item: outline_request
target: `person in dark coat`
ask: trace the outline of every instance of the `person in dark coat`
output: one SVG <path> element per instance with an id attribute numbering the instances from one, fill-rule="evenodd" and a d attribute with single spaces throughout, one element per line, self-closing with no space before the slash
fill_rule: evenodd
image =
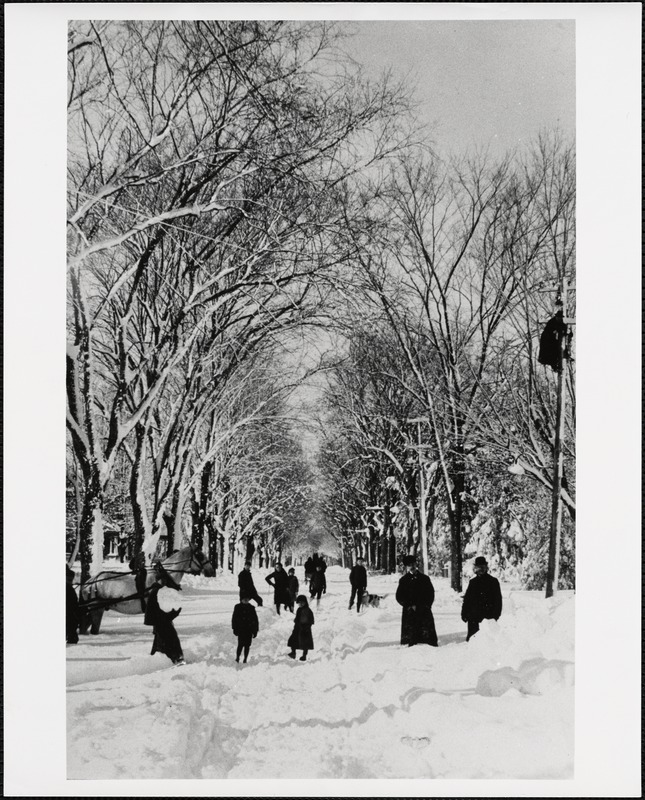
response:
<path id="1" fill-rule="evenodd" d="M 172 609 L 169 613 L 160 608 L 158 600 L 158 591 L 165 586 L 178 590 L 182 589 L 161 565 L 157 563 L 155 571 L 155 582 L 150 589 L 145 611 L 144 624 L 152 626 L 154 637 L 151 655 L 160 652 L 165 654 L 175 665 L 183 665 L 185 662 L 179 638 L 172 621 L 178 616 L 182 609 Z"/>
<path id="2" fill-rule="evenodd" d="M 314 564 L 313 560 L 310 556 L 305 562 L 304 566 L 305 576 L 305 582 L 308 583 L 314 570 Z"/>
<path id="3" fill-rule="evenodd" d="M 286 571 L 283 569 L 282 564 L 278 562 L 275 566 L 275 571 L 265 578 L 266 582 L 274 588 L 274 602 L 278 614 L 280 614 L 280 606 L 282 605 L 287 609 L 290 604 L 290 600 L 288 588 L 288 577 Z"/>
<path id="4" fill-rule="evenodd" d="M 73 583 L 75 575 L 73 570 L 66 564 L 66 643 L 71 644 L 76 644 L 79 640 L 78 631 L 80 620 L 80 614 L 77 594 L 73 586 Z"/>
<path id="5" fill-rule="evenodd" d="M 147 570 L 145 560 L 145 554 L 140 551 L 130 560 L 129 565 L 130 570 L 134 573 L 135 579 L 135 588 L 138 597 L 139 595 L 142 611 L 145 612 L 146 606 L 145 592 L 147 579 Z"/>
<path id="6" fill-rule="evenodd" d="M 254 606 L 250 604 L 251 597 L 247 595 L 243 594 L 239 603 L 235 605 L 232 617 L 232 627 L 234 635 L 238 637 L 238 642 L 236 654 L 236 662 L 239 662 L 243 650 L 244 655 L 243 663 L 247 663 L 247 661 L 252 639 L 256 637 L 259 630 L 259 624 L 256 610 Z"/>
<path id="7" fill-rule="evenodd" d="M 292 649 L 288 654 L 290 658 L 295 658 L 297 649 L 303 650 L 303 654 L 299 660 L 306 661 L 308 651 L 314 648 L 313 639 L 311 629 L 314 623 L 314 615 L 308 605 L 308 601 L 304 595 L 300 595 L 295 599 L 298 607 L 295 615 L 294 628 L 288 640 L 287 645 Z"/>
<path id="8" fill-rule="evenodd" d="M 356 599 L 358 613 L 360 611 L 362 600 L 367 587 L 367 573 L 364 564 L 364 559 L 360 556 L 358 556 L 356 565 L 351 569 L 349 577 L 350 583 L 352 588 L 349 605 L 350 610 L 353 606 L 354 600 Z"/>
<path id="9" fill-rule="evenodd" d="M 245 594 L 250 599 L 254 599 L 258 606 L 263 606 L 263 600 L 259 595 L 254 584 L 253 578 L 251 574 L 251 561 L 245 561 L 243 570 L 238 575 L 238 585 L 240 592 L 240 601 Z"/>
<path id="10" fill-rule="evenodd" d="M 430 578 L 418 570 L 415 556 L 406 556 L 403 561 L 407 572 L 401 577 L 396 593 L 396 600 L 402 606 L 401 631 L 401 644 L 411 646 L 422 643 L 437 647 L 438 643 L 434 620 L 431 608 L 434 600 L 434 589 Z"/>
<path id="11" fill-rule="evenodd" d="M 483 619 L 498 619 L 502 612 L 502 597 L 499 581 L 494 577 L 488 574 L 488 565 L 486 559 L 482 556 L 478 556 L 475 560 L 474 565 L 475 577 L 470 580 L 463 599 L 461 614 L 462 621 L 468 625 L 467 642 L 479 629 L 479 625 Z"/>
<path id="12" fill-rule="evenodd" d="M 294 604 L 295 604 L 299 589 L 299 583 L 298 579 L 295 574 L 295 569 L 291 567 L 288 571 L 288 587 L 290 602 L 289 609 L 293 614 L 294 610 Z"/>
<path id="13" fill-rule="evenodd" d="M 567 327 L 564 322 L 562 308 L 547 323 L 540 337 L 538 357 L 538 362 L 546 366 L 551 366 L 553 371 L 558 372 L 561 370 L 561 345 L 562 339 L 567 335 Z"/>
<path id="14" fill-rule="evenodd" d="M 326 593 L 326 578 L 320 562 L 318 562 L 310 580 L 310 594 L 312 601 L 315 596 L 318 606 L 322 595 L 322 594 Z"/>
<path id="15" fill-rule="evenodd" d="M 124 538 L 121 538 L 118 543 L 117 550 L 120 562 L 120 563 L 124 563 L 124 560 L 126 553 L 127 546 Z"/>

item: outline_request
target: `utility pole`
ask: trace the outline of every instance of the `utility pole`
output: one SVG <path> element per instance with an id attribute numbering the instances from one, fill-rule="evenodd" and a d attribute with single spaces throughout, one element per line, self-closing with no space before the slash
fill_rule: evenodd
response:
<path id="1" fill-rule="evenodd" d="M 553 476 L 552 507 L 546 585 L 546 598 L 553 596 L 558 590 L 560 556 L 561 526 L 561 490 L 563 469 L 562 446 L 564 435 L 565 403 L 565 390 L 566 386 L 565 373 L 568 350 L 568 325 L 571 321 L 567 317 L 567 295 L 568 281 L 563 272 L 561 281 L 560 294 L 563 328 L 559 346 L 557 389 L 556 424 L 553 457 Z"/>
<path id="2" fill-rule="evenodd" d="M 424 471 L 422 450 L 423 448 L 421 436 L 421 423 L 427 421 L 423 418 L 417 418 L 408 421 L 417 424 L 417 448 L 419 468 L 419 509 L 420 531 L 420 543 L 422 554 L 422 562 L 424 574 L 428 575 L 428 557 L 427 534 L 426 505 L 426 492 Z"/>

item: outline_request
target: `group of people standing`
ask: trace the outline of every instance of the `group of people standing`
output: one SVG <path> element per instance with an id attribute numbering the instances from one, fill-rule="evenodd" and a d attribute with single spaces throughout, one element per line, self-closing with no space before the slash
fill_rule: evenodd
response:
<path id="1" fill-rule="evenodd" d="M 306 661 L 307 653 L 314 647 L 311 629 L 314 623 L 314 617 L 305 595 L 299 595 L 299 582 L 295 574 L 295 568 L 290 568 L 287 573 L 278 561 L 273 572 L 264 579 L 274 590 L 274 602 L 278 615 L 281 607 L 292 612 L 296 605 L 294 627 L 286 645 L 290 648 L 289 657 L 296 658 L 296 650 L 302 650 L 301 661 Z M 259 622 L 255 608 L 249 601 L 253 600 L 261 607 L 263 602 L 256 589 L 251 572 L 251 562 L 246 560 L 243 570 L 238 574 L 239 603 L 235 605 L 232 617 L 232 630 L 238 641 L 236 653 L 236 663 L 243 654 L 243 664 L 247 662 L 252 639 L 256 637 L 259 631 Z"/>
<path id="2" fill-rule="evenodd" d="M 415 556 L 404 556 L 405 574 L 400 578 L 396 592 L 396 600 L 402 607 L 400 642 L 404 645 L 427 644 L 436 647 L 438 642 L 432 609 L 435 593 L 430 577 L 420 572 Z M 299 582 L 292 567 L 286 572 L 281 563 L 277 563 L 273 572 L 264 579 L 273 587 L 276 610 L 280 615 L 280 607 L 295 613 L 293 630 L 287 642 L 289 657 L 296 658 L 296 650 L 302 650 L 301 661 L 306 661 L 307 653 L 314 648 L 312 629 L 315 619 L 305 594 L 299 594 Z M 181 607 L 166 612 L 159 606 L 158 593 L 164 587 L 182 589 L 159 562 L 155 566 L 155 581 L 150 588 L 145 608 L 144 624 L 152 626 L 154 635 L 151 653 L 162 652 L 176 665 L 185 664 L 182 648 L 172 621 L 181 613 Z M 488 573 L 488 564 L 484 557 L 478 556 L 474 563 L 475 577 L 470 580 L 462 601 L 461 618 L 467 625 L 467 642 L 479 629 L 480 623 L 485 619 L 498 619 L 502 612 L 502 597 L 499 581 Z M 239 602 L 233 609 L 232 628 L 237 640 L 236 663 L 243 655 L 243 663 L 247 662 L 252 641 L 259 632 L 258 616 L 251 600 L 262 606 L 263 601 L 254 584 L 250 561 L 246 561 L 238 576 Z M 305 563 L 305 581 L 309 583 L 310 595 L 319 602 L 321 594 L 326 593 L 325 562 L 316 556 Z M 359 556 L 349 575 L 351 590 L 349 609 L 355 604 L 358 613 L 367 589 L 367 573 L 363 558 Z M 67 566 L 67 643 L 78 643 L 78 601 L 72 584 L 74 573 Z"/>
<path id="3" fill-rule="evenodd" d="M 402 607 L 400 643 L 409 646 L 423 644 L 438 647 L 438 639 L 432 610 L 435 594 L 431 578 L 419 571 L 416 557 L 410 555 L 403 558 L 405 573 L 400 579 L 396 592 L 396 600 Z M 295 659 L 295 649 L 301 649 L 303 654 L 300 660 L 304 661 L 313 644 L 311 629 L 314 623 L 314 616 L 304 595 L 296 596 L 299 588 L 294 568 L 286 573 L 279 562 L 266 580 L 274 589 L 274 600 L 278 614 L 282 605 L 293 612 L 294 600 L 298 607 L 294 622 L 294 629 L 287 643 L 291 649 L 288 655 Z M 502 611 L 502 597 L 499 581 L 488 573 L 488 565 L 485 557 L 479 556 L 474 561 L 475 578 L 471 579 L 463 598 L 461 617 L 468 627 L 467 642 L 479 629 L 480 623 L 485 619 L 498 619 Z M 257 593 L 250 571 L 252 563 L 246 562 L 243 570 L 238 577 L 240 592 L 240 602 L 234 609 L 232 624 L 233 630 L 238 639 L 237 662 L 243 651 L 246 664 L 251 641 L 257 634 L 259 626 L 255 609 L 249 605 L 252 598 L 261 606 L 262 600 Z M 349 609 L 355 605 L 358 613 L 367 593 L 367 573 L 363 558 L 359 556 L 349 575 L 351 590 Z M 318 597 L 326 591 L 326 581 L 323 568 L 324 560 L 315 561 L 312 557 L 305 562 L 305 580 L 309 582 L 311 598 Z"/>
<path id="4" fill-rule="evenodd" d="M 273 572 L 265 578 L 266 582 L 274 588 L 274 603 L 278 614 L 280 614 L 280 607 L 293 612 L 299 589 L 299 582 L 295 574 L 295 568 L 290 568 L 287 572 L 279 561 Z M 250 577 L 251 562 L 245 562 L 244 570 L 241 575 L 246 571 Z M 253 585 L 253 591 L 257 594 Z M 261 599 L 258 605 L 262 605 Z M 238 583 L 241 587 L 238 576 Z"/>
<path id="5" fill-rule="evenodd" d="M 432 608 L 434 600 L 434 588 L 429 577 L 418 570 L 415 556 L 406 556 L 403 561 L 406 571 L 399 581 L 396 594 L 396 600 L 402 607 L 401 632 L 401 643 L 410 646 L 422 643 L 437 647 L 438 643 Z M 467 642 L 479 629 L 480 623 L 485 619 L 499 619 L 502 611 L 502 597 L 499 581 L 488 573 L 488 563 L 484 557 L 478 556 L 474 563 L 475 577 L 470 580 L 463 598 L 461 613 L 462 621 L 468 625 Z"/>
<path id="6" fill-rule="evenodd" d="M 327 589 L 326 578 L 325 573 L 327 568 L 327 564 L 323 557 L 315 553 L 305 561 L 304 567 L 305 575 L 305 581 L 309 586 L 310 599 L 315 599 L 318 607 L 322 595 L 326 593 Z"/>

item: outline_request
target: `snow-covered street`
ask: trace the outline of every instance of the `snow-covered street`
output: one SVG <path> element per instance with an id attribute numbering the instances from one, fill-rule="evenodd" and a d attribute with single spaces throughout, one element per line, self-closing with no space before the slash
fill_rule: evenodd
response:
<path id="1" fill-rule="evenodd" d="M 175 620 L 188 665 L 174 668 L 164 655 L 149 656 L 153 634 L 140 617 L 127 617 L 107 612 L 99 636 L 82 636 L 79 645 L 67 645 L 68 721 L 68 779 L 185 778 L 571 778 L 573 773 L 574 691 L 573 687 L 574 595 L 565 591 L 547 602 L 541 593 L 517 591 L 503 585 L 504 611 L 499 623 L 485 621 L 479 634 L 466 645 L 459 598 L 445 579 L 433 578 L 436 594 L 434 612 L 440 648 L 400 646 L 400 608 L 394 596 L 399 575 L 371 577 L 368 591 L 384 596 L 379 608 L 366 608 L 359 614 L 347 608 L 349 593 L 348 571 L 334 566 L 327 571 L 328 590 L 317 609 L 314 601 L 314 648 L 305 664 L 288 659 L 286 642 L 294 623 L 291 612 L 276 615 L 262 570 L 254 570 L 255 583 L 266 604 L 257 610 L 261 626 L 246 665 L 237 665 L 230 617 L 238 596 L 236 578 L 227 574 L 213 579 L 185 576 L 181 598 L 182 614 Z M 302 567 L 295 570 L 304 589 Z"/>

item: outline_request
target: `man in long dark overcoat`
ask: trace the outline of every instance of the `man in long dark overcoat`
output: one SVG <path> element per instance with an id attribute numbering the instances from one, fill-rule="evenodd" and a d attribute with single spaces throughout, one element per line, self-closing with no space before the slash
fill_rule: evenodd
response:
<path id="1" fill-rule="evenodd" d="M 251 572 L 251 561 L 245 561 L 243 570 L 238 575 L 238 585 L 240 592 L 240 600 L 245 596 L 254 600 L 259 606 L 263 606 L 263 600 L 259 595 L 256 589 Z"/>
<path id="2" fill-rule="evenodd" d="M 502 597 L 499 581 L 488 573 L 488 565 L 486 559 L 482 556 L 478 556 L 475 560 L 474 565 L 475 577 L 470 580 L 463 599 L 461 614 L 462 621 L 468 625 L 467 642 L 479 629 L 479 625 L 483 619 L 498 619 L 502 612 Z"/>
<path id="3" fill-rule="evenodd" d="M 437 647 L 438 643 L 433 614 L 431 609 L 434 599 L 434 589 L 430 578 L 418 570 L 415 556 L 406 556 L 403 561 L 406 572 L 400 579 L 396 594 L 396 600 L 402 606 L 401 631 L 401 644 L 410 646 L 422 643 Z"/>

